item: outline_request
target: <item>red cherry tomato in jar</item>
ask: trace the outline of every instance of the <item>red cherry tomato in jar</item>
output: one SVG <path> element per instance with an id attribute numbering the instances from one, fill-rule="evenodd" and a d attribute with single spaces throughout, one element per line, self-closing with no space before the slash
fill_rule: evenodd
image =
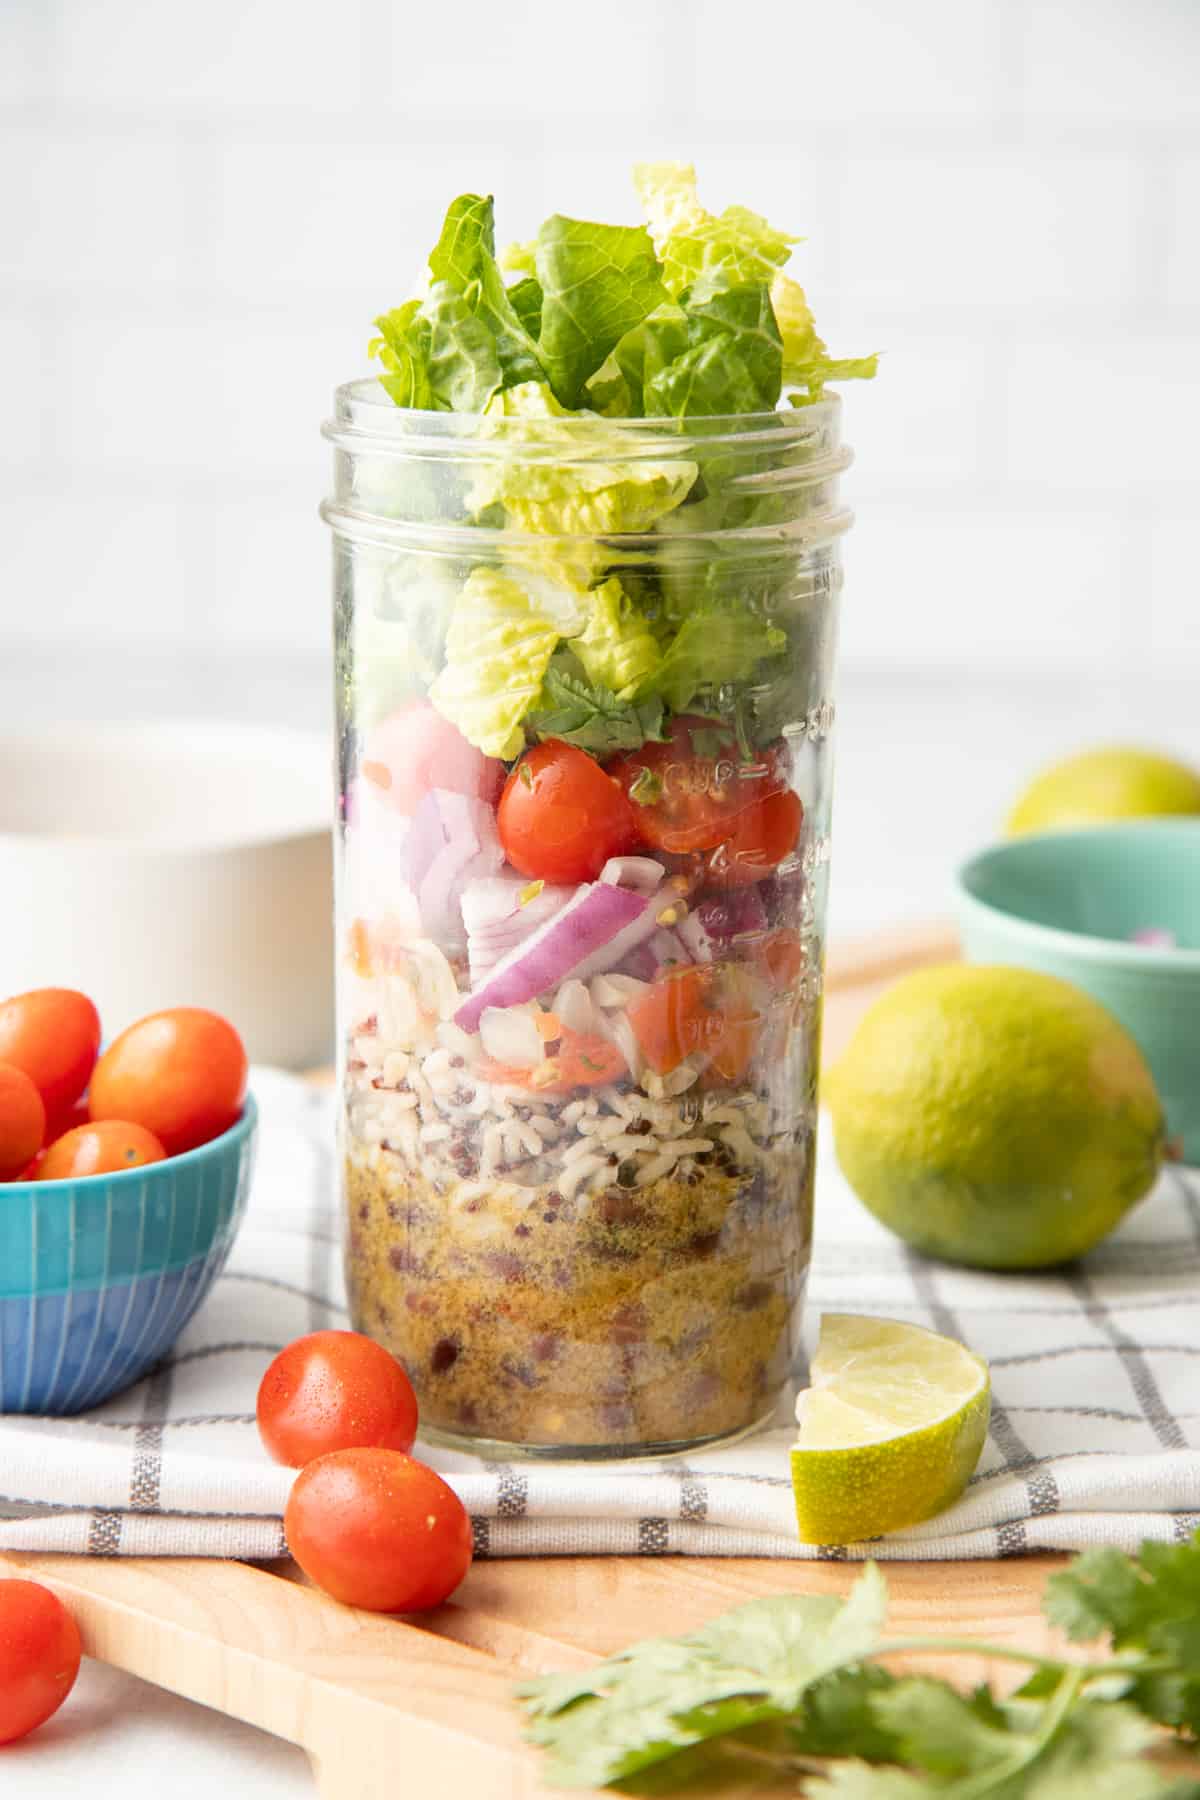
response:
<path id="1" fill-rule="evenodd" d="M 42 1146 L 46 1123 L 45 1109 L 40 1095 L 32 1080 L 23 1070 L 7 1063 L 0 1063 L 0 1180 L 12 1179 L 23 1173 Z"/>
<path id="2" fill-rule="evenodd" d="M 703 1057 L 707 1069 L 720 1079 L 733 1083 L 745 1075 L 755 1051 L 764 1015 L 756 982 L 746 970 L 734 964 L 701 964 L 669 971 L 658 978 L 647 992 L 628 1006 L 628 1019 L 648 1066 L 661 1076 L 672 1072 L 689 1056 Z"/>
<path id="3" fill-rule="evenodd" d="M 81 1639 L 76 1623 L 57 1596 L 41 1584 L 21 1579 L 1 1579 L 0 1584 L 0 1745 L 12 1742 L 35 1730 L 59 1709 L 75 1682 L 81 1659 Z"/>
<path id="4" fill-rule="evenodd" d="M 705 852 L 703 878 L 725 885 L 737 885 L 760 879 L 772 872 L 796 845 L 802 818 L 801 802 L 788 786 L 786 747 L 779 745 L 746 758 L 730 730 L 716 721 L 683 714 L 674 720 L 667 743 L 648 743 L 611 764 L 611 772 L 630 796 L 641 841 L 654 849 L 681 856 Z"/>
<path id="5" fill-rule="evenodd" d="M 607 859 L 633 849 L 639 840 L 633 808 L 619 784 L 583 751 L 553 738 L 524 753 L 509 776 L 498 806 L 498 829 L 505 855 L 514 868 L 528 876 L 558 884 L 595 880 Z"/>
<path id="6" fill-rule="evenodd" d="M 275 1357 L 262 1379 L 257 1396 L 257 1421 L 262 1442 L 275 1461 L 297 1468 L 334 1451 L 365 1446 L 408 1452 L 416 1436 L 418 1409 L 412 1386 L 402 1366 L 384 1347 L 362 1334 L 341 1330 L 321 1330 L 296 1339 Z"/>
<path id="7" fill-rule="evenodd" d="M 89 1093 L 89 1114 L 92 1121 L 117 1120 L 140 1124 L 158 1138 L 169 1157 L 211 1140 L 231 1127 L 240 1115 L 246 1087 L 247 1059 L 239 1034 L 223 1017 L 203 1009 L 182 1007 L 148 1016 L 123 1032 L 100 1058 L 93 1073 Z"/>
<path id="8" fill-rule="evenodd" d="M 47 988 L 16 995 L 0 1005 L 0 1061 L 12 1064 L 26 1072 L 40 1093 L 49 1119 L 54 1123 L 69 1109 L 86 1087 L 98 1053 L 101 1031 L 99 1016 L 93 1003 L 83 994 L 71 989 Z"/>
<path id="9" fill-rule="evenodd" d="M 285 1510 L 284 1527 L 289 1550 L 309 1578 L 339 1602 L 373 1611 L 395 1613 L 427 1610 L 442 1603 L 460 1584 L 472 1561 L 471 1521 L 454 1491 L 429 1467 L 400 1452 L 387 1449 L 357 1448 L 330 1453 L 305 1466 L 295 1481 Z"/>
<path id="10" fill-rule="evenodd" d="M 76 1127 L 53 1141 L 38 1161 L 36 1175 L 39 1180 L 73 1179 L 118 1172 L 164 1160 L 166 1153 L 160 1141 L 141 1125 L 113 1120 Z"/>

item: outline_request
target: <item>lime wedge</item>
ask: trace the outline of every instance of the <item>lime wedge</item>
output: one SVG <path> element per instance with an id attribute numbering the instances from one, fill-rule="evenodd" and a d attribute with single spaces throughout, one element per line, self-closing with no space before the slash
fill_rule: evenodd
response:
<path id="1" fill-rule="evenodd" d="M 798 1398 L 799 1441 L 792 1452 L 792 1473 L 800 1538 L 807 1543 L 834 1545 L 859 1541 L 926 1520 L 959 1499 L 982 1453 L 990 1415 L 990 1383 L 986 1363 L 955 1340 L 911 1324 L 856 1315 L 825 1314 L 809 1387 Z"/>

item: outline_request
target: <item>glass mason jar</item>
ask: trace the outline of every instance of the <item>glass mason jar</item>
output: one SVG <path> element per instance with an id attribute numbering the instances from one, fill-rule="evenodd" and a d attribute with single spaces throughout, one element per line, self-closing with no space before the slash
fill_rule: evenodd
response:
<path id="1" fill-rule="evenodd" d="M 374 380 L 342 387 L 325 433 L 335 450 L 335 487 L 322 512 L 333 529 L 339 786 L 337 907 L 341 1131 L 352 1323 L 390 1348 L 412 1376 L 426 1435 L 489 1454 L 585 1458 L 667 1454 L 741 1434 L 770 1416 L 791 1380 L 810 1252 L 823 931 L 829 845 L 832 691 L 843 468 L 837 398 L 765 415 L 701 420 L 498 419 L 397 409 Z M 612 794 L 638 817 L 642 841 L 581 881 L 528 880 L 497 833 L 497 797 L 518 787 L 512 813 L 545 849 L 532 777 L 514 759 L 537 741 L 593 747 L 574 830 L 602 858 Z M 646 681 L 660 696 L 626 739 L 542 680 L 598 595 L 645 623 L 661 666 Z"/>

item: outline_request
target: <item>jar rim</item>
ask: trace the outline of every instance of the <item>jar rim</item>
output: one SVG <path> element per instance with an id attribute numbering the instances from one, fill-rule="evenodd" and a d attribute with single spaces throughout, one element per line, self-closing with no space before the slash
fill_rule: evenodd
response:
<path id="1" fill-rule="evenodd" d="M 744 451 L 760 441 L 780 451 L 836 433 L 841 411 L 841 397 L 832 390 L 800 406 L 783 405 L 763 412 L 692 417 L 614 418 L 592 414 L 543 418 L 490 416 L 486 414 L 423 410 L 398 406 L 385 391 L 380 377 L 359 377 L 334 389 L 334 414 L 322 424 L 322 435 L 335 446 L 360 453 L 404 454 L 429 458 L 462 456 L 505 457 L 518 445 L 523 459 L 578 457 L 611 457 L 618 448 L 622 457 L 685 455 L 692 444 L 710 450 L 731 442 Z"/>

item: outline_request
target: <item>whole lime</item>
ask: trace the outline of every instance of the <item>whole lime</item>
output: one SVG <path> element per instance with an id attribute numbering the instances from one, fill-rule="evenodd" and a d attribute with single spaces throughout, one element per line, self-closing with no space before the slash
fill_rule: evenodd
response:
<path id="1" fill-rule="evenodd" d="M 873 1214 L 915 1248 L 952 1261 L 993 1269 L 1028 1269 L 1054 1265 L 1084 1253 L 1105 1237 L 1153 1184 L 1163 1159 L 1164 1115 L 1148 1067 L 1135 1041 L 1098 1002 L 1058 978 L 1016 967 L 950 964 L 899 979 L 865 1014 L 839 1064 L 824 1081 L 823 1096 L 832 1112 L 837 1158 L 852 1187 Z"/>
<path id="2" fill-rule="evenodd" d="M 1010 813 L 1005 827 L 1009 836 L 1141 817 L 1200 813 L 1200 773 L 1162 754 L 1128 747 L 1115 746 L 1094 749 L 1064 760 L 1039 773 L 1022 793 Z"/>

